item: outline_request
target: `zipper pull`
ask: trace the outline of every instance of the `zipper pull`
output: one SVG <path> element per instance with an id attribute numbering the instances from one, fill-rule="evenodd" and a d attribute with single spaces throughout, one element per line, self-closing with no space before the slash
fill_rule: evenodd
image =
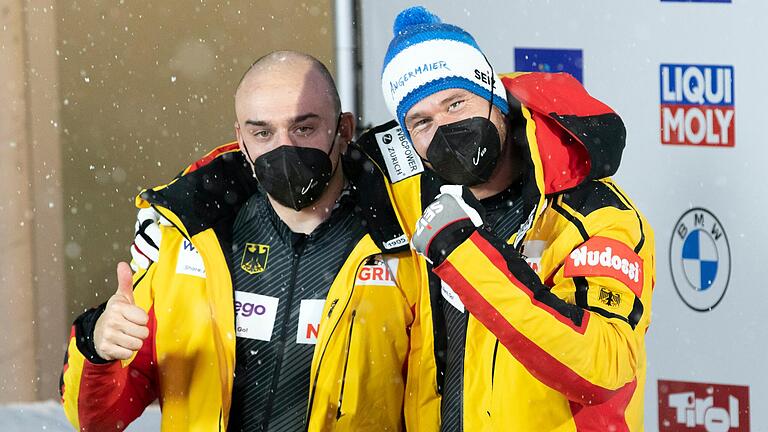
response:
<path id="1" fill-rule="evenodd" d="M 291 232 L 291 242 L 293 253 L 293 258 L 298 259 L 303 252 L 305 247 L 308 236 L 305 234 L 299 233 L 295 233 Z"/>
<path id="2" fill-rule="evenodd" d="M 337 304 L 339 299 L 337 298 L 333 300 L 329 308 L 329 310 L 327 316 L 329 319 L 334 309 Z"/>

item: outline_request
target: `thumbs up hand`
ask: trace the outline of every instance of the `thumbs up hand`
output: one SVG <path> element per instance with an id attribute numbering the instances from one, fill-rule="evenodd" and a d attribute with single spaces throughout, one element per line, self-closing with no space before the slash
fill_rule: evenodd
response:
<path id="1" fill-rule="evenodd" d="M 133 354 L 138 351 L 149 334 L 147 313 L 135 304 L 132 283 L 132 273 L 128 264 L 121 261 L 117 267 L 118 288 L 114 295 L 108 300 L 105 310 L 97 320 L 94 331 L 94 346 L 98 355 L 105 360 L 122 360 L 130 358 Z"/>

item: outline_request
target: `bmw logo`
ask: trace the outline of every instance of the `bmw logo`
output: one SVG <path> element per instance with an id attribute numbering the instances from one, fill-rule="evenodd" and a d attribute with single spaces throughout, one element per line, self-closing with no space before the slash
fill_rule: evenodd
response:
<path id="1" fill-rule="evenodd" d="M 670 244 L 669 257 L 673 283 L 683 302 L 692 309 L 701 312 L 710 311 L 722 300 L 728 285 L 731 269 L 731 257 L 729 245 L 725 231 L 717 218 L 708 210 L 701 208 L 693 208 L 684 213 L 676 223 Z"/>

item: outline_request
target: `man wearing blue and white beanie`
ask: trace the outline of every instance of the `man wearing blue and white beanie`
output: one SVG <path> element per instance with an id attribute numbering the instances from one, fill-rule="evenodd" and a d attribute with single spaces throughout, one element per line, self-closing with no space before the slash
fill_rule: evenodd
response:
<path id="1" fill-rule="evenodd" d="M 388 108 L 402 126 L 406 112 L 417 102 L 425 97 L 442 90 L 453 88 L 465 89 L 487 100 L 491 97 L 490 65 L 472 36 L 457 26 L 443 23 L 424 8 L 415 7 L 403 11 L 398 17 L 394 26 L 395 37 L 390 44 L 385 57 L 382 75 L 382 89 Z M 506 92 L 498 83 L 498 78 L 496 78 L 494 89 L 495 106 L 506 115 L 509 109 L 506 98 Z"/>
<path id="2" fill-rule="evenodd" d="M 405 180 L 388 172 L 393 199 L 406 225 L 412 227 L 411 246 L 426 259 L 423 294 L 413 332 L 404 412 L 409 430 L 474 431 L 638 431 L 643 429 L 643 398 L 646 368 L 644 336 L 649 325 L 654 276 L 654 241 L 651 226 L 610 177 L 618 170 L 626 132 L 618 114 L 589 95 L 575 79 L 566 74 L 522 73 L 497 76 L 473 37 L 459 27 L 445 23 L 421 6 L 403 10 L 395 20 L 394 34 L 382 66 L 382 90 L 388 108 L 429 169 Z M 361 146 L 381 161 L 367 144 L 381 127 L 360 138 Z"/>

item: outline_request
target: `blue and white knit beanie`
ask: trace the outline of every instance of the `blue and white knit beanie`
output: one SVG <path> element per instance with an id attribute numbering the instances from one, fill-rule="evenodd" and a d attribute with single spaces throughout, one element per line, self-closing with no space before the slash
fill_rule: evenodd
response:
<path id="1" fill-rule="evenodd" d="M 394 37 L 390 43 L 384 61 L 382 73 L 382 90 L 388 109 L 405 130 L 404 119 L 409 109 L 424 98 L 440 91 L 452 88 L 462 88 L 490 101 L 491 83 L 490 77 L 491 68 L 473 37 L 461 28 L 453 25 L 444 23 L 436 16 L 423 7 L 417 6 L 403 10 L 396 18 L 393 27 Z M 494 91 L 494 105 L 506 115 L 509 111 L 505 89 L 496 75 Z"/>

